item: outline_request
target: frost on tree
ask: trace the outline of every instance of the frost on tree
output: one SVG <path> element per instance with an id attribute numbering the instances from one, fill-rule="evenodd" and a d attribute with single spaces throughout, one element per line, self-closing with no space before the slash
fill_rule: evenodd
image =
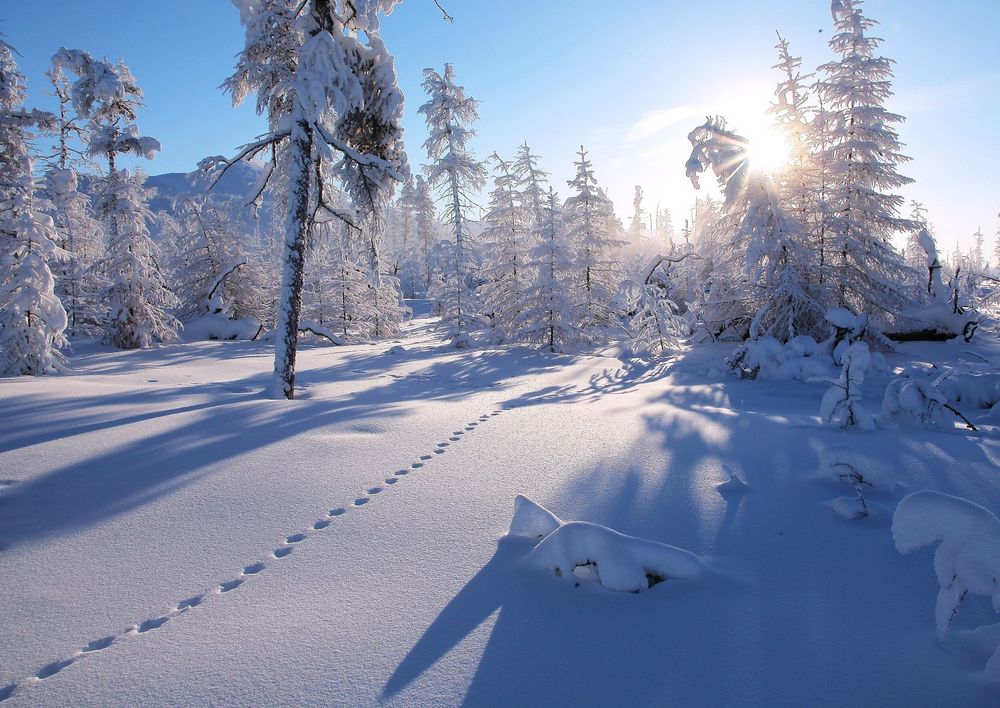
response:
<path id="1" fill-rule="evenodd" d="M 64 252 L 58 248 L 52 219 L 41 211 L 36 203 L 32 161 L 28 154 L 27 131 L 33 127 L 50 128 L 55 119 L 44 112 L 25 110 L 22 104 L 25 88 L 23 78 L 13 60 L 13 48 L 0 38 L 0 375 L 42 375 L 57 369 L 60 361 L 58 348 L 65 343 L 66 313 L 54 290 L 54 279 L 48 263 L 64 258 Z"/>
<path id="2" fill-rule="evenodd" d="M 466 95 L 464 88 L 456 83 L 453 66 L 446 63 L 443 75 L 430 68 L 425 69 L 423 87 L 430 99 L 418 109 L 426 119 L 429 135 L 424 144 L 430 163 L 425 169 L 428 182 L 436 186 L 444 206 L 443 219 L 451 231 L 451 248 L 446 254 L 449 260 L 435 287 L 436 298 L 441 304 L 442 325 L 447 339 L 458 348 L 472 344 L 471 330 L 478 328 L 481 323 L 478 315 L 479 305 L 474 292 L 470 287 L 470 278 L 476 266 L 476 255 L 469 230 L 467 213 L 474 203 L 472 198 L 485 183 L 486 169 L 469 151 L 467 143 L 476 133 L 470 126 L 478 120 L 478 101 Z"/>
<path id="3" fill-rule="evenodd" d="M 128 67 L 122 62 L 114 64 L 94 58 L 84 51 L 62 48 L 53 58 L 54 66 L 75 76 L 70 91 L 75 111 L 80 118 L 87 120 L 87 152 L 90 157 L 103 159 L 108 167 L 96 197 L 97 213 L 105 224 L 107 251 L 101 266 L 111 282 L 103 297 L 107 309 L 103 341 L 112 346 L 125 349 L 148 347 L 155 343 L 176 339 L 179 324 L 169 311 L 179 303 L 166 284 L 158 262 L 158 249 L 149 236 L 148 223 L 151 217 L 147 204 L 153 193 L 142 186 L 143 177 L 117 168 L 117 158 L 124 153 L 151 160 L 161 148 L 157 140 L 140 134 L 134 122 L 142 103 L 142 92 Z"/>
<path id="4" fill-rule="evenodd" d="M 905 119 L 884 107 L 891 94 L 892 60 L 875 54 L 882 40 L 867 33 L 877 23 L 863 15 L 860 0 L 834 0 L 832 7 L 837 30 L 828 45 L 840 58 L 819 68 L 823 77 L 817 87 L 832 118 L 827 147 L 820 156 L 830 173 L 828 262 L 831 286 L 839 306 L 870 317 L 865 339 L 875 348 L 892 348 L 883 332 L 894 325 L 903 309 L 911 302 L 905 283 L 913 278 L 901 255 L 891 246 L 892 234 L 914 227 L 911 221 L 898 216 L 904 198 L 890 192 L 913 181 L 897 172 L 897 167 L 909 159 L 900 152 L 902 147 L 894 126 Z"/>
<path id="5" fill-rule="evenodd" d="M 402 145 L 402 95 L 397 87 L 393 61 L 379 37 L 380 15 L 390 13 L 399 0 L 304 0 L 233 0 L 240 10 L 246 40 L 234 73 L 224 84 L 237 104 L 255 92 L 258 113 L 267 114 L 270 130 L 265 136 L 243 147 L 226 168 L 238 161 L 268 153 L 272 156 L 267 180 L 280 174 L 286 199 L 281 294 L 279 300 L 272 393 L 277 397 L 292 398 L 308 236 L 318 221 L 334 218 L 352 225 L 362 242 L 371 276 L 377 285 L 383 273 L 380 251 L 386 209 L 397 181 L 402 182 L 408 169 Z M 340 206 L 328 183 L 337 181 L 350 200 L 350 209 Z"/>
<path id="6" fill-rule="evenodd" d="M 581 145 L 576 163 L 576 176 L 567 183 L 574 192 L 563 204 L 567 240 L 570 244 L 576 283 L 575 306 L 580 336 L 588 342 L 603 341 L 611 328 L 617 324 L 619 313 L 614 301 L 621 281 L 621 267 L 616 255 L 627 242 L 619 238 L 619 229 L 611 201 L 598 185 L 586 150 Z"/>
<path id="7" fill-rule="evenodd" d="M 800 335 L 808 335 L 818 339 L 825 333 L 824 309 L 809 282 L 808 273 L 813 260 L 812 250 L 807 246 L 802 225 L 783 209 L 772 179 L 754 166 L 748 152 L 748 141 L 727 128 L 725 121 L 717 117 L 708 120 L 688 135 L 693 150 L 686 165 L 687 175 L 697 189 L 701 172 L 712 170 L 724 195 L 725 216 L 717 225 L 726 236 L 713 269 L 713 284 L 705 308 L 705 320 L 717 337 L 729 331 L 742 338 L 771 336 L 781 341 L 788 341 Z"/>
<path id="8" fill-rule="evenodd" d="M 565 352 L 577 342 L 577 323 L 574 306 L 573 267 L 566 244 L 563 216 L 556 194 L 550 186 L 545 206 L 540 213 L 540 223 L 536 230 L 537 239 L 534 247 L 529 254 L 529 261 L 534 277 L 525 292 L 525 304 L 516 317 L 515 326 L 521 340 L 529 343 L 538 344 L 552 352 Z"/>

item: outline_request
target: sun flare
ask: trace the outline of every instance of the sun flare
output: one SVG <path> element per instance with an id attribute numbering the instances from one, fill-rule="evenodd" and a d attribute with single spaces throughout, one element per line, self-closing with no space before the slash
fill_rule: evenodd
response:
<path id="1" fill-rule="evenodd" d="M 751 165 L 756 169 L 771 174 L 781 171 L 788 163 L 790 156 L 788 143 L 784 135 L 774 128 L 768 127 L 756 131 L 749 137 L 748 148 L 748 153 Z"/>

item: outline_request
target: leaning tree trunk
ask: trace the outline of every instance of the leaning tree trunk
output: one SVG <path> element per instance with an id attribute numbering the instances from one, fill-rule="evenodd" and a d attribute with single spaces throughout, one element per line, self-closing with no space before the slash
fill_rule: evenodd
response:
<path id="1" fill-rule="evenodd" d="M 274 373 L 272 387 L 272 393 L 275 398 L 293 399 L 297 342 L 304 276 L 305 254 L 309 212 L 309 187 L 312 144 L 312 131 L 310 125 L 301 118 L 294 123 L 290 138 L 290 150 L 288 176 L 288 208 L 283 259 L 282 286 L 276 335 Z"/>

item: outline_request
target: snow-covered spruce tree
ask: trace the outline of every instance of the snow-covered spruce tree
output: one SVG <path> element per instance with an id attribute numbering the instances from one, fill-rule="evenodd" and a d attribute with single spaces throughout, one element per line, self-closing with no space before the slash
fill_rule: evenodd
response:
<path id="1" fill-rule="evenodd" d="M 475 266 L 474 246 L 467 224 L 467 213 L 472 205 L 472 195 L 482 187 L 486 178 L 486 168 L 468 150 L 467 143 L 476 133 L 469 127 L 478 120 L 478 101 L 465 95 L 465 89 L 456 83 L 453 66 L 446 63 L 443 75 L 430 68 L 425 69 L 423 86 L 430 99 L 418 109 L 426 120 L 430 135 L 424 143 L 430 162 L 425 171 L 429 183 L 437 186 L 441 200 L 444 204 L 443 219 L 450 226 L 452 242 L 451 260 L 436 298 L 442 302 L 442 322 L 448 340 L 457 347 L 469 346 L 472 342 L 470 331 L 480 326 L 478 303 L 469 281 Z"/>
<path id="2" fill-rule="evenodd" d="M 517 315 L 515 326 L 522 341 L 539 344 L 551 352 L 563 352 L 572 347 L 577 340 L 576 315 L 573 303 L 572 264 L 567 248 L 563 215 L 556 195 L 550 186 L 548 194 L 540 215 L 541 223 L 536 231 L 537 239 L 528 259 L 535 277 L 525 292 L 525 306 Z"/>
<path id="3" fill-rule="evenodd" d="M 402 96 L 396 84 L 393 62 L 379 36 L 379 16 L 390 12 L 399 0 L 368 0 L 362 3 L 345 0 L 237 0 L 247 39 L 233 75 L 224 84 L 237 104 L 255 92 L 258 112 L 268 116 L 270 133 L 244 147 L 227 166 L 269 151 L 272 157 L 272 177 L 278 173 L 287 185 L 287 203 L 284 230 L 282 282 L 276 338 L 273 395 L 293 399 L 296 356 L 308 235 L 318 215 L 336 218 L 358 227 L 366 219 L 381 220 L 396 181 L 403 181 L 407 168 L 401 140 Z M 377 275 L 380 271 L 380 227 L 364 232 L 371 271 Z M 335 204 L 325 182 L 338 179 L 353 208 L 344 210 Z"/>
<path id="4" fill-rule="evenodd" d="M 394 275 L 399 279 L 402 292 L 409 297 L 415 297 L 417 283 L 420 282 L 420 268 L 419 263 L 420 249 L 417 236 L 418 200 L 415 180 L 411 178 L 403 184 L 396 206 L 397 217 L 396 224 L 398 235 L 395 251 Z"/>
<path id="5" fill-rule="evenodd" d="M 433 270 L 431 254 L 438 239 L 438 224 L 437 213 L 429 183 L 419 174 L 416 178 L 415 197 L 415 214 L 416 234 L 419 252 L 418 265 L 423 292 L 425 298 L 431 287 Z"/>
<path id="6" fill-rule="evenodd" d="M 27 131 L 32 128 L 50 129 L 55 118 L 45 112 L 24 110 L 23 103 L 25 89 L 24 80 L 13 58 L 14 49 L 0 38 L 0 375 L 42 375 L 57 369 L 60 362 L 58 350 L 65 342 L 66 313 L 54 291 L 54 279 L 48 263 L 66 257 L 56 244 L 56 235 L 52 219 L 41 211 L 36 203 L 32 161 L 29 155 Z"/>
<path id="7" fill-rule="evenodd" d="M 617 323 L 619 314 L 614 304 L 617 291 L 622 280 L 620 262 L 615 258 L 626 242 L 618 237 L 619 231 L 612 204 L 597 183 L 586 151 L 581 147 L 578 153 L 579 160 L 575 162 L 576 176 L 567 182 L 574 192 L 563 204 L 567 226 L 567 239 L 571 245 L 573 265 L 576 276 L 576 306 L 580 335 L 586 340 L 592 342 L 604 339 L 609 329 Z"/>
<path id="8" fill-rule="evenodd" d="M 519 182 L 512 163 L 493 153 L 496 174 L 489 209 L 482 219 L 486 227 L 481 236 L 486 256 L 483 271 L 486 281 L 481 287 L 482 311 L 489 319 L 494 338 L 498 343 L 518 338 L 516 328 L 517 316 L 525 306 L 525 291 L 530 279 L 527 263 L 527 255 L 531 247 L 530 243 L 532 214 L 527 211 L 523 203 L 523 196 L 518 190 Z"/>
<path id="9" fill-rule="evenodd" d="M 811 250 L 806 246 L 802 226 L 782 209 L 773 182 L 769 176 L 755 169 L 748 156 L 746 139 L 727 129 L 723 118 L 711 118 L 688 135 L 693 151 L 686 165 L 688 176 L 697 189 L 700 174 L 711 167 L 725 196 L 725 218 L 718 224 L 727 238 L 714 265 L 715 274 L 705 313 L 706 322 L 717 334 L 729 330 L 754 339 L 765 334 L 784 342 L 804 333 L 819 339 L 824 331 L 825 310 L 808 286 L 807 273 L 812 262 Z"/>
<path id="10" fill-rule="evenodd" d="M 84 154 L 75 145 L 85 134 L 73 109 L 70 84 L 60 67 L 54 67 L 47 74 L 59 104 L 54 131 L 56 143 L 44 176 L 42 190 L 58 234 L 57 244 L 68 256 L 56 265 L 56 293 L 66 309 L 68 321 L 66 334 L 71 338 L 84 334 L 96 334 L 102 326 L 102 312 L 99 302 L 100 293 L 105 289 L 95 265 L 103 253 L 103 230 L 99 222 L 94 219 L 89 197 L 78 191 L 78 176 L 74 165 Z"/>
<path id="11" fill-rule="evenodd" d="M 122 61 L 115 65 L 94 58 L 84 51 L 62 48 L 53 58 L 54 67 L 75 75 L 70 92 L 77 115 L 87 120 L 87 155 L 106 161 L 107 173 L 101 181 L 96 201 L 98 216 L 105 222 L 107 250 L 102 266 L 111 282 L 103 297 L 108 307 L 103 338 L 104 343 L 123 349 L 145 348 L 158 341 L 169 341 L 176 338 L 179 322 L 167 311 L 179 303 L 167 286 L 157 260 L 159 250 L 150 238 L 147 224 L 151 216 L 147 204 L 153 192 L 142 187 L 143 177 L 117 168 L 117 157 L 125 153 L 151 160 L 161 147 L 155 139 L 140 135 L 134 122 L 142 103 L 142 92 L 128 67 Z"/>
<path id="12" fill-rule="evenodd" d="M 894 324 L 900 312 L 911 302 L 906 290 L 908 267 L 890 243 L 893 233 L 913 228 L 911 221 L 897 216 L 904 198 L 888 192 L 913 181 L 897 172 L 898 165 L 910 159 L 900 153 L 901 144 L 893 125 L 904 121 L 903 117 L 886 111 L 885 104 L 891 94 L 892 60 L 874 55 L 882 40 L 866 33 L 877 23 L 863 15 L 860 0 L 834 0 L 832 7 L 837 31 L 828 44 L 840 58 L 819 68 L 824 78 L 816 85 L 834 119 L 829 134 L 830 143 L 822 155 L 830 170 L 829 223 L 831 234 L 829 270 L 838 305 L 870 316 L 866 335 L 870 344 L 879 349 L 892 348 L 883 331 Z"/>
<path id="13" fill-rule="evenodd" d="M 523 206 L 530 215 L 529 228 L 534 234 L 542 226 L 546 219 L 546 212 L 549 196 L 546 188 L 548 173 L 540 169 L 538 165 L 538 156 L 532 154 L 529 146 L 526 141 L 518 148 L 512 168 L 518 179 L 518 190 L 522 196 Z"/>
<path id="14" fill-rule="evenodd" d="M 913 227 L 908 231 L 904 255 L 907 265 L 920 272 L 926 266 L 925 251 L 920 242 L 920 234 L 922 230 L 930 230 L 929 223 L 927 219 L 927 210 L 920 201 L 911 200 L 910 204 L 911 208 L 910 219 L 913 223 Z"/>
<path id="15" fill-rule="evenodd" d="M 641 185 L 635 185 L 635 189 L 633 203 L 633 214 L 630 222 L 629 231 L 629 246 L 632 256 L 639 254 L 641 249 L 642 236 L 644 228 L 646 212 L 642 205 L 643 201 L 643 191 Z"/>

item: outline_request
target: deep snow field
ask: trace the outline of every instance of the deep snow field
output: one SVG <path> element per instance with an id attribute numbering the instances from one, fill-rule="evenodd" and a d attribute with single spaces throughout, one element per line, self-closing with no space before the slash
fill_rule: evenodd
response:
<path id="1" fill-rule="evenodd" d="M 300 351 L 297 400 L 265 399 L 273 351 L 261 342 L 186 343 L 127 353 L 88 345 L 69 356 L 74 375 L 0 380 L 0 700 L 9 705 L 505 705 L 996 706 L 1000 690 L 982 671 L 1000 640 L 996 616 L 985 597 L 968 596 L 943 642 L 935 634 L 933 549 L 897 553 L 890 528 L 894 506 L 909 492 L 928 489 L 954 494 L 1000 513 L 1000 433 L 986 411 L 967 411 L 980 431 L 879 422 L 873 432 L 844 432 L 819 424 L 823 383 L 737 380 L 721 368 L 730 345 L 701 346 L 656 367 L 613 356 L 552 356 L 525 349 L 450 350 L 418 319 L 399 342 L 347 347 L 310 346 Z M 559 577 L 524 562 L 533 541 L 506 537 L 517 493 L 528 496 L 565 520 L 587 521 L 696 553 L 706 566 L 700 576 L 663 582 L 639 594 L 612 592 L 585 578 Z M 835 513 L 826 502 L 854 492 L 846 484 L 816 479 L 823 449 L 845 445 L 889 471 L 894 487 L 869 495 L 870 516 L 851 521 Z M 887 357 L 891 367 L 917 361 L 1000 360 L 998 342 L 984 335 L 976 343 L 912 344 Z M 865 380 L 863 403 L 876 414 L 889 376 L 874 373 Z M 748 485 L 724 484 L 734 474 Z"/>

